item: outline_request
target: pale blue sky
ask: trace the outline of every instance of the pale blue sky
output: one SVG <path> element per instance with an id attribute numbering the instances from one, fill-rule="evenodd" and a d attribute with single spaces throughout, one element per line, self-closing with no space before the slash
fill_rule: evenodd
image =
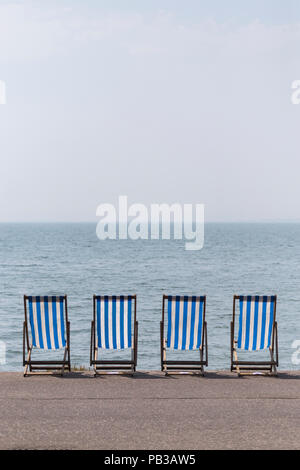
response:
<path id="1" fill-rule="evenodd" d="M 300 5 L 298 0 L 206 0 L 119 0 L 66 0 L 65 4 L 71 7 L 87 11 L 87 6 L 97 11 L 116 12 L 140 12 L 144 14 L 155 14 L 160 10 L 171 12 L 181 21 L 196 22 L 205 18 L 213 18 L 217 21 L 234 21 L 243 23 L 251 21 L 258 18 L 265 23 L 297 22 L 300 18 Z M 60 4 L 62 0 L 51 0 L 51 4 L 55 3 Z"/>
<path id="2" fill-rule="evenodd" d="M 300 2 L 296 0 L 205 0 L 116 1 L 112 0 L 30 0 L 0 1 L 0 79 L 6 82 L 8 104 L 0 106 L 0 198 L 0 221 L 94 221 L 97 206 L 102 202 L 115 203 L 119 195 L 127 195 L 130 203 L 205 203 L 207 221 L 300 220 L 299 141 L 300 107 L 291 104 L 291 83 L 300 78 Z"/>

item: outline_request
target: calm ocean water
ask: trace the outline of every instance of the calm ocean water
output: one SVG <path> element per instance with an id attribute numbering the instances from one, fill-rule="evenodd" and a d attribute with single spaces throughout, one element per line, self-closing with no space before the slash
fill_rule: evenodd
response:
<path id="1" fill-rule="evenodd" d="M 23 295 L 68 294 L 69 317 L 71 324 L 71 357 L 73 365 L 88 366 L 89 358 L 90 326 L 93 294 L 120 294 L 136 293 L 139 325 L 139 348 L 138 369 L 160 369 L 159 345 L 162 293 L 179 294 L 207 295 L 207 309 L 209 360 L 209 369 L 228 369 L 230 361 L 229 341 L 233 294 L 277 294 L 279 298 L 277 313 L 279 332 L 279 356 L 281 369 L 295 369 L 300 367 L 292 364 L 292 342 L 300 338 L 300 224 L 205 224 L 205 245 L 201 251 L 191 252 L 185 251 L 183 241 L 99 241 L 96 236 L 96 224 L 0 224 L 0 340 L 6 343 L 7 352 L 5 365 L 0 366 L 0 370 L 22 370 L 22 358 Z"/>

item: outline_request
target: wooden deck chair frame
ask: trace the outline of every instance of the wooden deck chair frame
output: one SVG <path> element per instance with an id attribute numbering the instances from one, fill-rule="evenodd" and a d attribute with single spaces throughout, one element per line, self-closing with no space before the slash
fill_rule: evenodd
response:
<path id="1" fill-rule="evenodd" d="M 123 296 L 113 296 L 93 295 L 93 319 L 91 323 L 90 364 L 94 370 L 94 376 L 103 375 L 110 373 L 133 375 L 135 374 L 137 363 L 138 341 L 138 321 L 136 320 L 137 308 L 136 295 L 130 295 L 131 299 L 134 303 L 134 307 L 133 311 L 134 315 L 133 324 L 133 338 L 131 350 L 131 360 L 102 360 L 98 358 L 99 353 L 98 350 L 96 332 L 96 303 L 97 299 L 106 297 L 119 299 Z"/>
<path id="2" fill-rule="evenodd" d="M 274 311 L 271 338 L 271 345 L 269 349 L 270 357 L 270 361 L 238 361 L 237 346 L 238 341 L 235 338 L 235 329 L 236 303 L 240 300 L 241 296 L 239 295 L 234 295 L 233 300 L 233 315 L 231 323 L 231 339 L 230 343 L 231 353 L 231 371 L 236 373 L 240 376 L 247 375 L 257 375 L 257 373 L 265 375 L 270 375 L 277 376 L 277 368 L 279 363 L 278 348 L 278 330 L 276 318 L 277 296 L 274 296 Z"/>
<path id="3" fill-rule="evenodd" d="M 199 297 L 193 296 L 197 300 L 203 299 L 203 307 L 202 330 L 202 338 L 201 347 L 199 348 L 200 360 L 198 361 L 185 361 L 167 360 L 167 351 L 166 340 L 164 332 L 165 328 L 165 302 L 170 297 L 167 295 L 163 295 L 162 312 L 162 319 L 160 323 L 160 333 L 161 355 L 161 371 L 168 375 L 187 373 L 204 375 L 204 366 L 208 367 L 208 354 L 207 331 L 207 323 L 205 319 L 206 309 L 206 296 Z M 192 296 L 186 296 L 190 299 Z"/>
<path id="4" fill-rule="evenodd" d="M 25 320 L 23 324 L 23 357 L 24 377 L 36 374 L 46 374 L 58 372 L 63 376 L 65 370 L 71 372 L 70 351 L 70 323 L 68 319 L 67 295 L 62 296 L 64 300 L 65 323 L 66 327 L 66 346 L 64 350 L 63 360 L 59 361 L 57 360 L 53 361 L 49 360 L 32 360 L 32 353 L 33 349 L 32 340 L 30 339 L 29 330 L 27 306 L 27 301 L 29 300 L 29 296 L 24 295 L 24 306 Z"/>

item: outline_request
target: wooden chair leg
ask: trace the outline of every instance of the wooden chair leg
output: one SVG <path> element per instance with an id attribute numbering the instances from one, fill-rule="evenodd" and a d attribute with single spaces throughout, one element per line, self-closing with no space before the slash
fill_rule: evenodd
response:
<path id="1" fill-rule="evenodd" d="M 64 352 L 63 365 L 62 363 L 61 376 L 65 375 L 64 374 L 65 363 L 67 356 L 68 348 L 66 347 Z"/>
<path id="2" fill-rule="evenodd" d="M 67 355 L 68 359 L 68 367 L 70 373 L 71 371 L 71 366 L 70 349 L 70 322 L 68 322 L 68 343 L 67 345 L 68 351 Z"/>
<path id="3" fill-rule="evenodd" d="M 129 375 L 133 376 L 134 374 L 135 368 L 134 364 L 135 360 L 135 346 L 133 346 L 131 350 L 131 360 L 132 364 L 131 365 L 131 374 Z M 133 339 L 133 344 L 135 343 Z"/>
<path id="4" fill-rule="evenodd" d="M 274 351 L 271 350 L 271 347 L 270 350 L 270 355 L 272 363 L 271 366 L 270 370 L 270 374 L 274 376 L 277 376 L 277 369 L 274 359 Z"/>
<path id="5" fill-rule="evenodd" d="M 208 348 L 207 331 L 207 322 L 205 322 L 205 352 L 206 364 L 206 368 L 208 365 Z"/>
<path id="6" fill-rule="evenodd" d="M 160 346 L 161 362 L 161 371 L 165 370 L 164 369 L 163 364 L 163 323 L 161 320 L 160 325 Z"/>
<path id="7" fill-rule="evenodd" d="M 94 377 L 98 376 L 97 375 L 97 367 L 96 363 L 98 356 L 98 350 L 99 349 L 95 348 L 94 353 L 94 362 L 95 360 L 94 367 Z"/>
<path id="8" fill-rule="evenodd" d="M 166 349 L 165 338 L 163 338 L 163 361 L 166 361 Z M 165 364 L 163 366 L 163 372 L 165 372 L 165 375 L 168 375 L 167 368 Z"/>
<path id="9" fill-rule="evenodd" d="M 32 348 L 32 346 L 31 346 L 28 351 L 27 358 L 24 370 L 24 378 L 27 375 L 29 363 L 30 363 Z M 30 366 L 30 370 L 31 372 L 31 368 Z"/>
<path id="10" fill-rule="evenodd" d="M 203 348 L 201 345 L 200 352 L 200 361 L 203 362 Z M 202 364 L 200 368 L 202 377 L 204 377 L 204 367 Z"/>
<path id="11" fill-rule="evenodd" d="M 137 365 L 138 349 L 138 323 L 136 320 L 135 327 L 135 342 L 134 347 L 135 347 L 134 364 L 134 373 L 136 370 Z"/>
<path id="12" fill-rule="evenodd" d="M 240 376 L 241 375 L 238 363 L 238 359 L 237 352 L 235 347 L 233 347 L 233 352 L 235 360 L 237 363 L 236 367 L 238 376 Z"/>

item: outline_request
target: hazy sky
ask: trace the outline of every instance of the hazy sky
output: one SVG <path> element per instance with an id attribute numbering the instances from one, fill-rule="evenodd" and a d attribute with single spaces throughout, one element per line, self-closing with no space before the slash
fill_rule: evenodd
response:
<path id="1" fill-rule="evenodd" d="M 130 203 L 205 203 L 207 221 L 239 221 L 277 219 L 300 219 L 300 106 L 291 105 L 291 83 L 300 78 L 300 1 L 294 0 L 78 0 L 0 1 L 0 80 L 6 81 L 7 105 L 0 105 L 0 221 L 94 221 L 97 206 L 103 202 L 115 203 L 119 195 L 127 195 Z"/>

